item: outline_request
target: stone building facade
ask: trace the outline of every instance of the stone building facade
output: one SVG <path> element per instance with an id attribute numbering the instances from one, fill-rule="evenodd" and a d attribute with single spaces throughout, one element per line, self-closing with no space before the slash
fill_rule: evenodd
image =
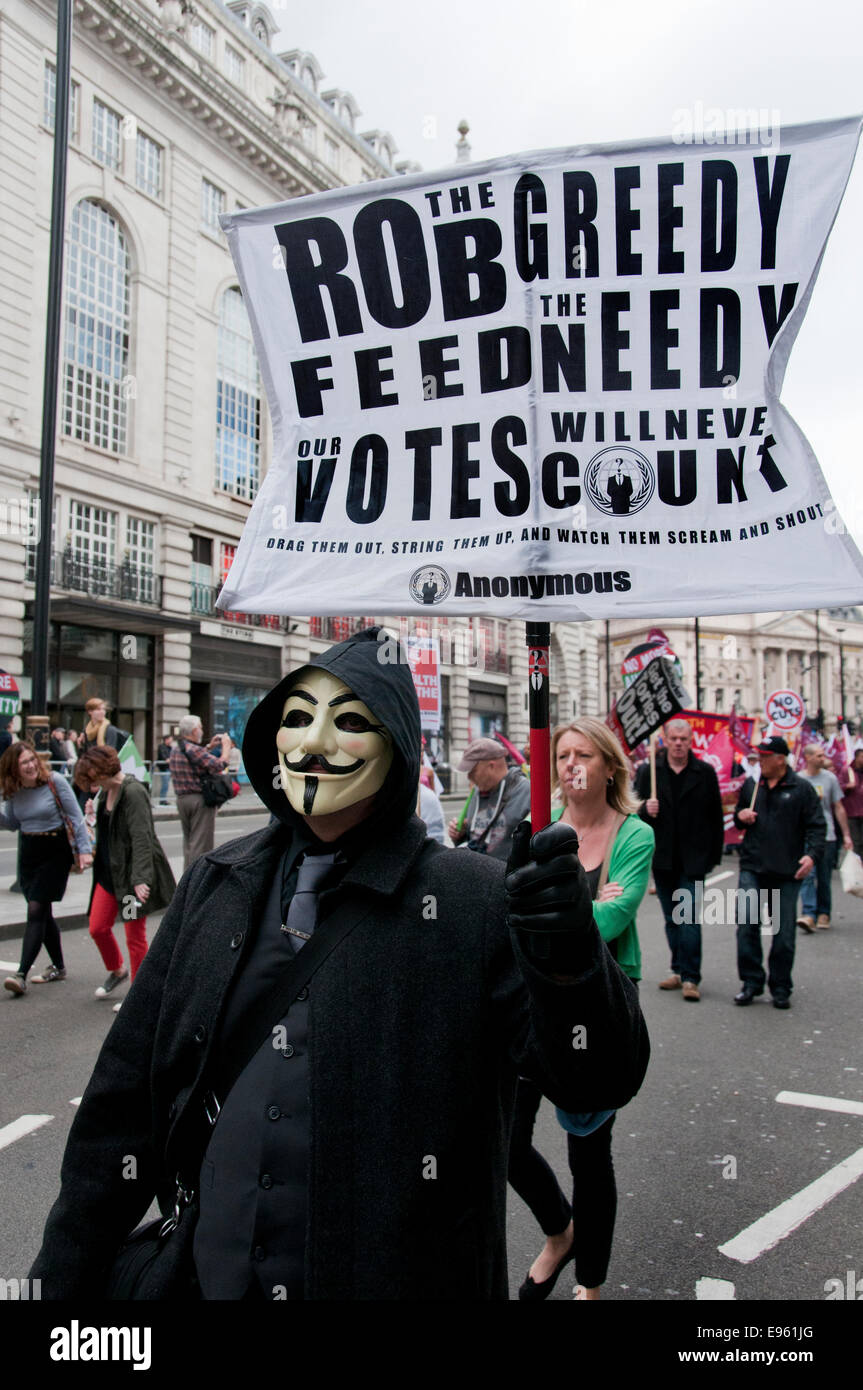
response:
<path id="1" fill-rule="evenodd" d="M 238 737 L 253 703 L 282 673 L 366 620 L 218 613 L 214 603 L 272 452 L 270 425 L 247 318 L 218 214 L 414 170 L 413 162 L 396 163 L 396 142 L 386 129 L 363 129 L 359 104 L 350 91 L 327 84 L 316 56 L 299 48 L 282 49 L 276 21 L 265 5 L 244 0 L 75 0 L 62 330 L 54 510 L 48 698 L 51 721 L 81 727 L 84 702 L 96 693 L 110 701 L 115 722 L 132 730 L 145 757 L 187 709 Z M 13 673 L 29 708 L 43 363 L 56 91 L 55 8 L 41 0 L 8 0 L 0 14 L 0 277 L 0 668 Z M 524 625 L 476 619 L 442 640 L 444 720 L 435 751 L 451 762 L 471 738 L 500 726 L 519 745 L 527 738 Z M 592 627 L 556 625 L 552 657 L 552 713 L 562 718 L 599 709 L 596 642 Z"/>
<path id="2" fill-rule="evenodd" d="M 619 619 L 610 623 L 609 650 L 612 698 L 622 690 L 620 663 L 631 647 L 645 640 L 648 626 L 655 625 L 665 632 L 682 663 L 687 690 L 703 710 L 727 714 L 733 705 L 740 714 L 759 715 L 764 711 L 766 697 L 777 689 L 792 689 L 803 696 L 808 716 L 814 720 L 820 706 L 828 732 L 843 712 L 843 686 L 845 717 L 859 726 L 863 725 L 863 612 L 854 608 L 731 615 L 701 619 L 699 629 L 700 700 L 696 689 L 695 628 L 694 619 L 657 619 L 654 625 Z M 604 638 L 600 662 L 603 680 L 603 706 L 606 699 Z"/>

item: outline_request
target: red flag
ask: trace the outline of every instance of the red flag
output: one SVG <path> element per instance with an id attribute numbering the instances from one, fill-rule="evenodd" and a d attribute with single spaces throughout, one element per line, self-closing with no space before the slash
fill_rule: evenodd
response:
<path id="1" fill-rule="evenodd" d="M 728 732 L 737 750 L 746 756 L 750 751 L 750 737 L 742 720 L 736 713 L 735 705 L 732 705 L 728 720 Z"/>

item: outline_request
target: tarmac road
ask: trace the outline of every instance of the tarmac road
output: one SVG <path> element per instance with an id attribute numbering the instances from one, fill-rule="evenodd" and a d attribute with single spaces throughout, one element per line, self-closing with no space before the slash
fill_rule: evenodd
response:
<path id="1" fill-rule="evenodd" d="M 863 900 L 844 897 L 835 877 L 833 928 L 798 940 L 793 1007 L 786 1013 L 773 1009 L 765 998 L 742 1010 L 731 1002 L 737 987 L 733 925 L 706 926 L 703 1001 L 694 1005 L 655 987 L 667 973 L 668 957 L 656 897 L 648 896 L 638 919 L 645 965 L 642 999 L 654 1051 L 642 1093 L 617 1118 L 613 1142 L 620 1200 L 615 1245 L 604 1298 L 614 1301 L 691 1301 L 708 1292 L 735 1299 L 823 1301 L 835 1287 L 863 1277 L 863 1161 L 863 1070 L 859 981 L 863 951 Z M 69 977 L 63 984 L 32 988 L 26 998 L 0 997 L 0 1184 L 0 1278 L 24 1277 L 39 1246 L 44 1219 L 57 1191 L 60 1162 L 68 1130 L 102 1040 L 114 1019 L 110 1002 L 92 997 L 105 972 L 85 929 L 63 933 Z M 513 1297 L 542 1241 L 531 1215 L 510 1190 L 508 1232 L 511 1292 Z M 550 1107 L 543 1105 L 537 1131 L 537 1143 L 566 1182 L 565 1142 Z M 218 822 L 219 840 L 259 828 L 266 815 Z M 179 825 L 167 822 L 158 831 L 176 871 L 180 852 Z M 0 941 L 0 970 L 15 966 L 20 941 Z M 569 1265 L 552 1296 L 555 1301 L 572 1299 L 574 1277 Z M 0 853 L 0 878 L 15 860 L 11 835 Z M 724 859 L 722 888 L 736 884 L 735 860 Z M 772 1218 L 724 1252 L 720 1249 L 771 1212 Z M 815 1097 L 809 1104 L 778 1102 L 780 1093 Z M 7 921 L 12 896 L 1 890 Z"/>

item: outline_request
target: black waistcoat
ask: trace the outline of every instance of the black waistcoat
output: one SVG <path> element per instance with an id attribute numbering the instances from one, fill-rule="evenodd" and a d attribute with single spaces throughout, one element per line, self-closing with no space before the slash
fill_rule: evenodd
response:
<path id="1" fill-rule="evenodd" d="M 309 1133 L 308 988 L 304 990 L 237 1079 L 224 1102 L 202 1164 L 200 1179 L 200 1217 L 194 1241 L 194 1260 L 205 1299 L 239 1299 L 256 1286 L 265 1299 L 302 1299 L 308 1196 Z M 281 932 L 281 861 L 269 894 L 257 937 L 229 1003 L 220 1031 L 224 1037 L 250 1001 L 264 993 L 292 954 L 291 939 Z"/>

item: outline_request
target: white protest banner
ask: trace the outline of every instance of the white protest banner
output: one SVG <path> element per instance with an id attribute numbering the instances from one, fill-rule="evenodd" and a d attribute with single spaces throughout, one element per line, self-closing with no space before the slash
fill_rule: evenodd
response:
<path id="1" fill-rule="evenodd" d="M 651 141 L 547 151 L 336 190 L 222 218 L 254 332 L 274 425 L 274 456 L 218 602 L 226 610 L 316 614 L 486 613 L 545 620 L 701 614 L 841 605 L 863 601 L 863 559 L 841 525 L 812 449 L 777 397 L 854 158 L 861 122 L 854 118 L 786 128 L 769 149 Z"/>

